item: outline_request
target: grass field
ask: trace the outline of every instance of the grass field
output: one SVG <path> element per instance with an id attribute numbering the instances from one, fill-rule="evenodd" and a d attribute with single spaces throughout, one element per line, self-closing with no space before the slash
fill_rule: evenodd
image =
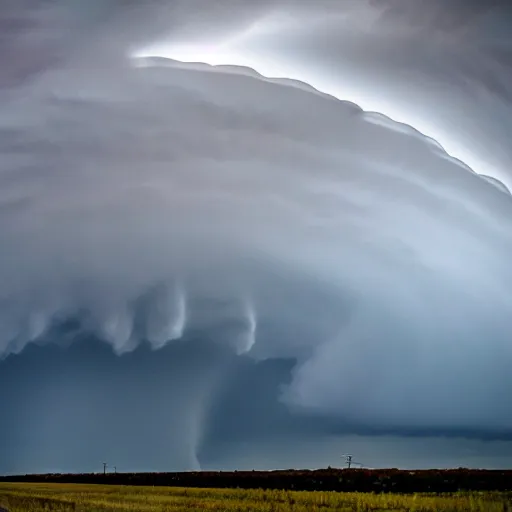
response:
<path id="1" fill-rule="evenodd" d="M 425 494 L 407 495 L 322 492 L 303 492 L 268 490 L 210 489 L 117 486 L 73 484 L 32 484 L 0 483 L 0 506 L 6 507 L 9 512 L 77 511 L 84 512 L 113 512 L 202 511 L 281 512 L 288 511 L 305 512 L 309 511 L 370 512 L 408 511 L 423 512 L 463 512 L 467 511 L 490 512 L 508 512 L 512 496 L 499 493 L 487 493 L 459 494 L 439 496 Z"/>

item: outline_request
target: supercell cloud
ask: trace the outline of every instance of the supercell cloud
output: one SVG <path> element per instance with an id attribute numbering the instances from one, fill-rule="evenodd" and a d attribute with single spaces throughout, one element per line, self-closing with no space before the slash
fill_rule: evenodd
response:
<path id="1" fill-rule="evenodd" d="M 9 4 L 0 22 L 11 30 L 2 33 L 3 68 L 0 83 L 0 353 L 6 368 L 32 344 L 67 346 L 88 336 L 106 343 L 123 358 L 145 345 L 157 350 L 198 339 L 244 358 L 260 361 L 293 360 L 289 382 L 279 390 L 279 399 L 297 418 L 316 417 L 376 431 L 458 431 L 507 436 L 512 433 L 512 409 L 509 402 L 512 316 L 512 198 L 508 190 L 510 151 L 503 143 L 510 116 L 507 61 L 499 60 L 510 40 L 489 41 L 489 27 L 503 10 L 497 2 L 484 9 L 470 2 L 407 2 L 321 2 L 313 9 L 304 2 L 264 3 L 250 10 L 226 1 L 224 25 L 219 11 L 200 2 L 153 2 L 146 9 L 119 2 L 76 4 L 37 1 Z M 207 397 L 199 392 L 190 397 L 191 422 L 206 421 Z M 398 112 L 424 123 L 449 151 L 414 127 L 387 118 Z M 335 20 L 348 29 L 335 38 Z M 381 113 L 362 110 L 367 105 L 382 105 Z"/>

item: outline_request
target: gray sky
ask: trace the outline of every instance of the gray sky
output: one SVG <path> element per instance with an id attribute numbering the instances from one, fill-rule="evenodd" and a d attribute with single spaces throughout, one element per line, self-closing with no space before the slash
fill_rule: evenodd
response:
<path id="1" fill-rule="evenodd" d="M 512 460 L 512 409 L 509 402 L 512 312 L 512 212 L 509 133 L 510 118 L 510 39 L 502 24 L 509 14 L 501 2 L 490 2 L 485 10 L 475 2 L 317 2 L 264 2 L 248 9 L 249 2 L 137 2 L 72 2 L 34 1 L 8 3 L 1 15 L 3 72 L 0 81 L 0 355 L 0 418 L 0 440 L 5 446 L 0 472 L 91 469 L 106 456 L 133 470 L 334 465 L 341 451 L 359 451 L 369 466 L 481 465 L 502 468 Z M 141 55 L 172 59 L 139 59 Z"/>

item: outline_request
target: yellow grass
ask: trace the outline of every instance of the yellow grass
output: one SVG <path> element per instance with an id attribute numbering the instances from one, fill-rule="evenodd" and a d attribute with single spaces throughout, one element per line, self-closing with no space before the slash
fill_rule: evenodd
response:
<path id="1" fill-rule="evenodd" d="M 349 512 L 387 512 L 391 511 L 440 512 L 508 512 L 511 495 L 496 493 L 471 493 L 439 496 L 431 495 L 406 495 L 321 492 L 306 492 L 266 490 L 214 489 L 115 486 L 74 484 L 28 484 L 0 483 L 0 505 L 5 507 L 11 512 L 41 512 L 45 511 L 64 512 L 72 511 L 87 512 L 165 512 L 217 511 L 228 512 L 236 511 L 245 512 L 326 512 L 330 511 Z"/>

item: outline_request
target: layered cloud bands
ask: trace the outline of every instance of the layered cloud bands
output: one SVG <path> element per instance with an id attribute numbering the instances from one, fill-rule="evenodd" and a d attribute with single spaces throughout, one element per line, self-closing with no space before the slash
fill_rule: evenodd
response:
<path id="1" fill-rule="evenodd" d="M 291 384 L 282 392 L 282 400 L 294 410 L 339 418 L 355 424 L 388 428 L 461 428 L 510 433 L 512 412 L 509 401 L 512 315 L 512 198 L 501 182 L 475 174 L 464 164 L 449 157 L 439 145 L 413 129 L 300 85 L 266 80 L 249 70 L 178 64 L 172 61 L 146 60 L 141 68 L 127 61 L 98 65 L 88 56 L 71 64 L 57 65 L 18 87 L 2 89 L 0 127 L 0 351 L 3 356 L 22 351 L 28 343 L 69 343 L 91 332 L 122 354 L 145 342 L 158 349 L 175 340 L 199 337 L 231 347 L 237 353 L 260 359 L 292 358 L 297 361 Z"/>

